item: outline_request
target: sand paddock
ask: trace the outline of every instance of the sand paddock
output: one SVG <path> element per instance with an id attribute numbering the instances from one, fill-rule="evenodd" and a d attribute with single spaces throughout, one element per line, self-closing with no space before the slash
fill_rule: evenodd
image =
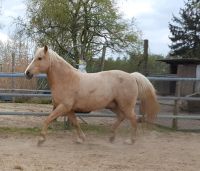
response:
<path id="1" fill-rule="evenodd" d="M 55 131 L 50 130 L 46 141 L 41 147 L 37 147 L 38 130 L 44 118 L 43 117 L 17 116 L 1 116 L 0 119 L 0 170 L 5 171 L 13 171 L 17 170 L 30 171 L 91 171 L 97 170 L 102 171 L 157 171 L 197 171 L 200 167 L 200 133 L 184 132 L 177 132 L 169 130 L 157 129 L 148 130 L 146 129 L 143 131 L 139 126 L 138 133 L 138 138 L 134 145 L 128 145 L 124 144 L 124 141 L 128 135 L 122 131 L 117 135 L 116 140 L 113 145 L 108 141 L 110 133 L 104 130 L 100 131 L 85 130 L 87 138 L 86 142 L 83 144 L 78 144 L 74 143 L 74 131 L 64 130 L 62 127 Z M 100 125 L 100 129 L 105 127 L 108 128 L 112 122 L 113 118 L 91 118 L 87 121 L 96 125 Z M 35 110 L 39 108 L 42 111 L 47 111 L 51 110 L 51 106 L 47 105 L 42 107 L 37 105 L 27 105 L 29 110 Z M 1 110 L 12 110 L 12 105 L 6 104 L 1 104 Z M 23 105 L 16 104 L 15 103 L 13 109 L 21 111 L 24 107 Z M 125 124 L 120 129 L 128 129 Z M 31 132 L 26 131 L 27 127 L 37 131 L 28 130 Z"/>

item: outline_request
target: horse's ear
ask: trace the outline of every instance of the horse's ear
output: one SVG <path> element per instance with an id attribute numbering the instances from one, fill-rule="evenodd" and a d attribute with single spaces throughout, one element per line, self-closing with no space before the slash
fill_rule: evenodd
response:
<path id="1" fill-rule="evenodd" d="M 46 54 L 48 50 L 48 48 L 46 44 L 44 47 L 44 53 Z"/>

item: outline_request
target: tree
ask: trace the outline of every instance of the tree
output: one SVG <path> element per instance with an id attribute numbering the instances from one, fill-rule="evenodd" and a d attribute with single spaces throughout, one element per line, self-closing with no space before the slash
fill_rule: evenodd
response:
<path id="1" fill-rule="evenodd" d="M 14 31 L 12 35 L 8 36 L 12 39 L 5 42 L 0 41 L 0 72 L 24 72 L 30 61 L 28 57 L 29 55 L 29 50 L 33 47 L 29 46 L 30 41 L 22 41 L 21 36 L 19 35 Z M 30 89 L 36 89 L 37 87 L 37 80 L 35 79 L 28 81 L 24 78 L 17 78 L 13 79 L 7 78 L 2 78 L 0 81 L 1 88 L 10 89 L 8 88 L 14 89 L 12 88 L 21 89 L 25 89 L 23 88 Z"/>
<path id="2" fill-rule="evenodd" d="M 144 74 L 144 65 L 143 56 L 142 54 L 131 53 L 128 57 L 120 58 L 119 57 L 115 59 L 111 58 L 105 59 L 105 65 L 104 70 L 122 70 L 130 73 L 135 72 L 140 72 Z M 165 58 L 164 57 L 160 55 L 150 54 L 148 60 L 148 71 L 149 75 L 160 74 L 165 74 L 169 72 L 169 65 L 159 61 L 158 60 Z M 96 72 L 100 71 L 99 68 L 100 59 L 96 59 L 93 63 L 90 63 L 89 68 L 88 66 L 87 71 L 92 72 Z"/>
<path id="3" fill-rule="evenodd" d="M 135 26 L 134 21 L 129 21 L 123 20 L 122 16 L 118 12 L 112 0 L 56 0 L 58 1 L 50 0 L 31 0 L 27 2 L 27 20 L 18 19 L 18 23 L 23 29 L 27 35 L 35 39 L 39 45 L 50 44 L 61 56 L 66 57 L 67 51 L 69 51 L 69 47 L 73 47 L 73 59 L 75 63 L 79 63 L 79 58 L 84 57 L 89 61 L 93 55 L 94 56 L 101 52 L 103 46 L 105 46 L 113 51 L 135 50 L 140 43 L 140 35 Z"/>
<path id="4" fill-rule="evenodd" d="M 173 20 L 174 24 L 169 23 L 169 27 L 171 34 L 171 36 L 169 37 L 172 42 L 171 46 L 170 47 L 172 51 L 170 55 L 175 56 L 180 56 L 183 58 L 200 58 L 200 7 L 200 1 L 198 0 L 187 0 L 189 1 L 185 3 L 185 8 L 181 9 L 180 10 L 179 15 L 180 13 L 180 18 L 173 16 L 172 22 Z"/>

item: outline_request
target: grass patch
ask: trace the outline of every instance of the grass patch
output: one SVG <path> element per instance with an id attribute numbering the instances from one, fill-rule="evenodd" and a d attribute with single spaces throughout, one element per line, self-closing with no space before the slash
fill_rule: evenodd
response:
<path id="1" fill-rule="evenodd" d="M 81 129 L 85 132 L 93 132 L 97 134 L 105 134 L 110 133 L 110 126 L 102 125 L 87 124 L 81 124 Z"/>
<path id="2" fill-rule="evenodd" d="M 177 130 L 171 127 L 169 127 L 161 125 L 155 124 L 153 129 L 159 132 L 173 132 L 177 131 Z"/>
<path id="3" fill-rule="evenodd" d="M 14 133 L 29 134 L 36 134 L 40 132 L 40 129 L 36 127 L 32 128 L 25 128 L 11 127 L 0 127 L 0 133 Z"/>
<path id="4" fill-rule="evenodd" d="M 81 125 L 81 129 L 85 132 L 92 133 L 96 133 L 94 134 L 101 135 L 110 134 L 111 130 L 111 126 L 109 125 L 92 124 L 88 124 L 82 123 Z M 0 133 L 13 133 L 28 134 L 37 135 L 40 133 L 41 129 L 41 128 L 36 127 L 32 128 L 28 128 L 10 127 L 0 127 Z M 170 132 L 174 132 L 177 130 L 168 127 L 157 125 L 150 125 L 148 126 L 144 126 L 144 130 L 154 130 L 160 132 L 166 133 Z M 54 133 L 58 131 L 66 130 L 65 126 L 64 125 L 62 121 L 55 121 L 49 126 L 48 131 L 50 133 Z M 122 135 L 126 135 L 130 133 L 130 127 L 119 127 L 116 132 Z M 69 131 L 71 131 L 75 129 L 73 126 L 69 129 L 66 129 Z M 138 129 L 142 129 L 140 124 L 139 126 L 138 124 Z M 193 132 L 200 132 L 200 130 L 196 131 L 190 131 Z M 181 132 L 190 132 L 188 131 L 182 131 L 181 129 Z"/>
<path id="5" fill-rule="evenodd" d="M 40 133 L 41 129 L 41 128 L 36 127 L 32 128 L 28 128 L 12 127 L 0 127 L 0 133 L 13 133 L 30 134 L 36 134 Z M 85 132 L 94 132 L 100 134 L 106 133 L 110 131 L 110 128 L 108 126 L 98 125 L 81 124 L 81 129 Z M 49 125 L 48 132 L 55 132 L 61 130 L 65 130 L 65 128 L 63 122 L 58 121 L 54 121 L 50 126 Z M 72 125 L 71 129 L 66 129 L 70 131 L 75 129 Z"/>
<path id="6" fill-rule="evenodd" d="M 159 132 L 189 132 L 200 133 L 200 129 L 174 129 L 174 128 L 161 125 L 156 124 L 155 126 L 154 124 L 154 130 L 155 130 Z"/>
<path id="7" fill-rule="evenodd" d="M 31 134 L 36 135 L 40 133 L 41 129 L 41 128 L 36 127 L 32 128 L 28 128 L 10 127 L 0 127 L 0 133 L 14 133 L 27 134 Z M 81 129 L 85 132 L 92 132 L 96 134 L 101 134 L 99 135 L 110 133 L 110 128 L 109 126 L 101 125 L 83 124 L 81 124 Z M 64 126 L 63 122 L 57 121 L 55 121 L 49 126 L 48 131 L 50 133 L 58 131 L 67 130 Z M 75 129 L 73 126 L 69 129 L 67 129 L 69 131 L 71 131 Z"/>
<path id="8" fill-rule="evenodd" d="M 28 128 L 12 127 L 0 127 L 0 133 L 14 133 L 27 134 L 31 134 L 36 135 L 40 133 L 41 131 L 41 126 L 40 128 L 38 127 Z M 48 131 L 49 132 L 55 132 L 60 130 L 64 130 L 64 127 L 63 122 L 60 122 L 56 121 L 54 122 L 49 126 Z"/>

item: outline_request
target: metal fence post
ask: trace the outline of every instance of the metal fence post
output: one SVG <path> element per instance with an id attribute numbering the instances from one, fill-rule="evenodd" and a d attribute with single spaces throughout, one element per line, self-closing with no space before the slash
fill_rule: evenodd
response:
<path id="1" fill-rule="evenodd" d="M 12 56 L 12 72 L 11 70 L 12 74 L 15 72 L 15 54 L 13 51 Z M 12 81 L 11 85 L 12 89 L 15 89 L 15 79 L 16 78 L 12 77 Z M 12 97 L 12 102 L 15 102 L 15 97 Z"/>
<path id="2" fill-rule="evenodd" d="M 179 111 L 180 99 L 175 99 L 174 102 L 174 106 L 173 115 L 176 116 L 178 115 Z M 176 84 L 176 88 L 175 97 L 180 97 L 181 87 L 181 81 L 177 81 Z M 176 118 L 175 117 L 172 121 L 172 128 L 176 130 L 178 129 L 178 119 Z"/>
<path id="3" fill-rule="evenodd" d="M 148 41 L 146 38 L 144 41 L 144 55 L 143 53 L 144 57 L 144 73 L 146 77 L 148 74 Z"/>

